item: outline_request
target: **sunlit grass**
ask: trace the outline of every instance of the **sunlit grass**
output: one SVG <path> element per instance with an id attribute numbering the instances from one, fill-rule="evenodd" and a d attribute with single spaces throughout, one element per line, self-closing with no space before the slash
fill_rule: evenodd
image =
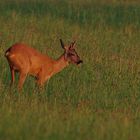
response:
<path id="1" fill-rule="evenodd" d="M 100 140 L 116 140 L 120 139 L 125 140 L 131 139 L 136 140 L 140 139 L 139 129 L 140 117 L 140 82 L 139 78 L 140 74 L 140 39 L 140 5 L 139 1 L 125 1 L 119 2 L 110 0 L 107 4 L 103 1 L 99 2 L 89 0 L 86 2 L 82 0 L 74 1 L 57 1 L 53 0 L 41 1 L 33 0 L 29 2 L 24 0 L 11 2 L 10 0 L 0 2 L 0 7 L 1 11 L 0 16 L 0 90 L 0 139 L 11 139 L 15 140 L 20 139 L 44 139 L 55 140 L 70 139 L 83 140 L 91 139 Z M 19 93 L 16 88 L 18 77 L 16 74 L 16 82 L 11 91 L 9 87 L 10 81 L 10 73 L 8 63 L 4 56 L 5 50 L 16 42 L 23 42 L 31 46 L 55 59 L 59 57 L 63 52 L 59 40 L 61 37 L 65 43 L 69 43 L 73 39 L 77 39 L 77 50 L 84 62 L 79 68 L 73 65 L 68 67 L 61 72 L 50 79 L 43 90 L 37 90 L 34 77 L 28 77 L 25 82 L 22 92 Z"/>

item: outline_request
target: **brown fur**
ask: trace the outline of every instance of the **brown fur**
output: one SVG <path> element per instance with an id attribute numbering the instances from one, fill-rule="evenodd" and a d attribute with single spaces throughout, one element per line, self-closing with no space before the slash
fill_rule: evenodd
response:
<path id="1" fill-rule="evenodd" d="M 21 89 L 27 76 L 27 75 L 31 75 L 35 77 L 36 77 L 38 85 L 41 86 L 53 75 L 59 72 L 69 64 L 69 62 L 78 64 L 82 62 L 74 49 L 75 43 L 71 43 L 70 46 L 64 46 L 62 40 L 60 40 L 62 48 L 65 50 L 64 54 L 63 54 L 56 60 L 54 60 L 46 55 L 42 54 L 33 48 L 30 47 L 24 44 L 18 43 L 9 48 L 5 53 L 5 55 L 8 61 L 10 67 L 11 75 L 11 85 L 13 84 L 15 79 L 14 77 L 15 71 L 19 72 L 19 77 L 18 88 Z"/>

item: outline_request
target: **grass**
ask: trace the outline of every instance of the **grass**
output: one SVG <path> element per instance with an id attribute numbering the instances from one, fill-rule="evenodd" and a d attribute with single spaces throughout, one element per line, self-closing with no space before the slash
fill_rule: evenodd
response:
<path id="1" fill-rule="evenodd" d="M 19 1 L 15 0 L 11 1 L 7 0 L 0 3 L 0 61 L 0 140 L 31 139 L 65 140 L 92 140 L 136 140 L 140 139 L 139 129 L 140 115 L 140 55 L 140 2 L 136 0 L 118 1 L 108 0 L 108 3 L 103 0 L 99 2 L 95 0 L 89 0 L 86 2 L 83 0 L 71 1 L 61 0 L 57 1 L 53 0 L 42 1 L 32 0 L 29 2 L 26 0 Z M 35 80 L 31 77 L 27 78 L 22 92 L 18 93 L 16 88 L 9 90 L 10 77 L 10 73 L 7 61 L 4 56 L 5 50 L 16 42 L 24 42 L 44 53 L 46 53 L 53 58 L 57 58 L 61 55 L 63 51 L 60 46 L 59 39 L 60 37 L 67 43 L 74 39 L 77 39 L 77 49 L 78 53 L 82 58 L 84 62 L 79 68 L 72 65 L 50 79 L 44 90 L 40 92 L 36 89 Z M 18 81 L 18 74 L 16 78 Z"/>

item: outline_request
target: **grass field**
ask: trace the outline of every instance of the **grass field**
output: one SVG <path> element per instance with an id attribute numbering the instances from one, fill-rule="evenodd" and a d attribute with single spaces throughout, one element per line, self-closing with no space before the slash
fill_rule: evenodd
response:
<path id="1" fill-rule="evenodd" d="M 140 140 L 140 76 L 140 4 L 139 0 L 128 0 L 124 1 L 110 0 L 103 0 L 99 1 L 95 0 L 69 0 L 29 0 L 6 0 L 0 3 L 0 140 L 89 140 Z M 71 65 L 58 74 L 51 78 L 43 91 L 37 91 L 34 78 L 30 77 L 27 78 L 23 89 L 20 93 L 14 88 L 11 90 L 9 89 L 10 79 L 10 74 L 9 67 L 4 55 L 6 49 L 16 42 L 23 42 L 56 59 L 63 53 L 59 40 L 61 37 L 65 43 L 69 43 L 73 39 L 77 39 L 77 50 L 84 62 L 80 67 Z M 16 78 L 18 81 L 18 74 Z M 16 81 L 15 86 L 16 87 L 17 83 Z"/>

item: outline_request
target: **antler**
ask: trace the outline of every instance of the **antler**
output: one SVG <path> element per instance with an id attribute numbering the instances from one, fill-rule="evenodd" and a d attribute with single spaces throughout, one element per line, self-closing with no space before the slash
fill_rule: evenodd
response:
<path id="1" fill-rule="evenodd" d="M 73 49 L 76 45 L 75 46 L 76 42 L 77 41 L 73 41 L 70 45 L 70 48 Z"/>

